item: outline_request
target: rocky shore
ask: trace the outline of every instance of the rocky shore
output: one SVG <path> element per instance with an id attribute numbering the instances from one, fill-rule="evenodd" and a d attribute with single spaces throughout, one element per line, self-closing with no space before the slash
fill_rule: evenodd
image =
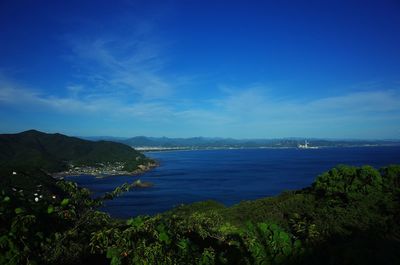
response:
<path id="1" fill-rule="evenodd" d="M 154 162 L 150 162 L 148 163 L 143 165 L 139 165 L 137 169 L 132 172 L 131 172 L 127 175 L 135 175 L 144 173 L 153 169 L 159 165 L 158 163 Z"/>
<path id="2" fill-rule="evenodd" d="M 154 186 L 155 185 L 151 182 L 143 182 L 139 179 L 137 180 L 133 183 L 133 187 L 138 188 L 149 188 Z"/>

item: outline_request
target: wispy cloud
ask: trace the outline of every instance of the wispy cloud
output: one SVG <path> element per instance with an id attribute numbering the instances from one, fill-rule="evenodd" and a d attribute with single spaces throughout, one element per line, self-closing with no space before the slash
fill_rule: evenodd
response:
<path id="1" fill-rule="evenodd" d="M 373 91 L 357 92 L 339 96 L 319 99 L 307 104 L 307 107 L 311 109 L 322 109 L 328 111 L 340 111 L 356 113 L 376 113 L 392 111 L 396 111 L 400 110 L 399 92 L 395 90 L 377 90 Z"/>
<path id="2" fill-rule="evenodd" d="M 0 85 L 0 102 L 3 104 L 31 106 L 35 108 L 49 109 L 64 113 L 80 114 L 85 113 L 94 117 L 98 116 L 119 117 L 153 123 L 167 123 L 181 127 L 185 127 L 198 132 L 211 134 L 233 132 L 239 128 L 249 131 L 243 136 L 252 137 L 259 137 L 263 135 L 288 136 L 297 136 L 305 134 L 314 136 L 322 130 L 347 130 L 352 127 L 355 134 L 359 132 L 364 125 L 379 126 L 383 123 L 398 124 L 400 120 L 400 93 L 394 90 L 385 90 L 350 93 L 344 95 L 314 99 L 307 102 L 296 100 L 282 100 L 270 97 L 260 87 L 236 90 L 225 90 L 226 94 L 219 98 L 212 98 L 202 103 L 202 107 L 187 105 L 183 108 L 169 102 L 147 101 L 126 103 L 120 97 L 76 97 L 72 94 L 64 97 L 43 94 L 37 91 L 16 86 L 10 83 L 6 85 L 3 81 Z M 73 92 L 82 88 L 73 86 L 69 88 Z"/>
<path id="3" fill-rule="evenodd" d="M 141 123 L 152 124 L 155 129 L 160 123 L 170 125 L 162 130 L 178 134 L 179 130 L 213 136 L 262 137 L 299 136 L 337 135 L 340 131 L 344 135 L 362 133 L 363 128 L 379 128 L 400 131 L 400 118 L 400 89 L 388 89 L 376 83 L 365 88 L 352 89 L 353 92 L 327 97 L 320 97 L 313 95 L 307 99 L 285 98 L 276 97 L 272 92 L 278 90 L 261 84 L 245 87 L 215 86 L 220 92 L 200 101 L 188 94 L 187 98 L 181 95 L 182 84 L 193 82 L 192 77 L 169 75 L 167 69 L 171 63 L 165 53 L 167 44 L 158 38 L 154 28 L 145 23 L 133 29 L 129 36 L 71 34 L 65 37 L 69 53 L 66 57 L 76 71 L 69 84 L 54 90 L 42 90 L 25 86 L 9 80 L 5 75 L 0 73 L 0 101 L 2 105 L 16 106 L 27 111 L 50 111 L 60 115 L 89 116 L 93 119 L 108 118 L 129 121 L 141 127 Z"/>
<path id="4" fill-rule="evenodd" d="M 147 101 L 143 100 L 130 102 L 123 93 L 118 94 L 114 93 L 86 93 L 86 88 L 81 85 L 70 85 L 65 89 L 69 92 L 63 96 L 46 93 L 40 90 L 27 87 L 7 79 L 2 75 L 0 79 L 0 104 L 4 106 L 13 106 L 29 112 L 55 112 L 61 114 L 68 114 L 80 116 L 85 115 L 93 118 L 100 117 L 105 117 L 129 119 L 137 119 L 149 121 L 158 121 L 171 119 L 174 115 L 173 108 L 167 104 L 156 101 Z"/>
<path id="5" fill-rule="evenodd" d="M 131 35 L 127 36 L 103 36 L 85 37 L 73 35 L 66 37 L 71 49 L 72 54 L 68 56 L 70 60 L 80 72 L 79 76 L 83 82 L 87 82 L 91 84 L 92 88 L 92 92 L 101 93 L 123 94 L 141 100 L 159 99 L 170 95 L 174 92 L 173 80 L 170 80 L 162 73 L 165 67 L 165 54 L 162 53 L 163 47 L 161 40 L 156 39 L 156 35 L 151 27 L 142 27 L 133 31 Z"/>
<path id="6" fill-rule="evenodd" d="M 46 110 L 50 109 L 62 112 L 72 113 L 74 112 L 78 113 L 83 111 L 84 112 L 96 112 L 100 110 L 98 102 L 89 102 L 81 99 L 77 99 L 70 97 L 59 97 L 51 95 L 45 95 L 41 92 L 12 85 L 12 84 L 5 85 L 5 82 L 0 82 L 0 102 L 3 104 L 7 104 L 19 107 L 23 107 L 30 111 L 35 110 Z"/>
<path id="7" fill-rule="evenodd" d="M 331 97 L 315 98 L 308 101 L 297 99 L 282 99 L 271 97 L 262 88 L 253 88 L 228 91 L 226 95 L 220 98 L 212 100 L 208 108 L 187 110 L 183 113 L 186 119 L 212 127 L 224 127 L 226 131 L 247 131 L 246 135 L 252 137 L 265 135 L 286 136 L 317 136 L 321 134 L 334 136 L 341 133 L 342 137 L 349 135 L 358 137 L 369 134 L 363 128 L 380 128 L 380 133 L 389 133 L 393 126 L 400 130 L 400 93 L 395 90 L 387 90 L 383 89 L 372 91 L 357 92 Z"/>

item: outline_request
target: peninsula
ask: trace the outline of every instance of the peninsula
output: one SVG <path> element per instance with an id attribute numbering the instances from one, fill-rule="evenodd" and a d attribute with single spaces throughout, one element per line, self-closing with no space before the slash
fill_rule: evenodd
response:
<path id="1" fill-rule="evenodd" d="M 55 133 L 57 134 L 49 134 L 34 130 L 27 131 L 15 134 L 4 134 L 0 135 L 0 167 L 12 172 L 17 168 L 37 168 L 56 177 L 61 177 L 69 175 L 80 175 L 85 174 L 98 176 L 121 175 L 133 175 L 145 172 L 157 166 L 156 162 L 148 158 L 140 152 L 125 144 L 108 141 L 90 141 Z"/>

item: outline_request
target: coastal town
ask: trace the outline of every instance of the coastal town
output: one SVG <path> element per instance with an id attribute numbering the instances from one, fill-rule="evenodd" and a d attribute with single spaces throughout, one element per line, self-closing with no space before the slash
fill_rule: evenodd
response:
<path id="1" fill-rule="evenodd" d="M 114 162 L 98 163 L 92 166 L 86 165 L 79 165 L 69 164 L 68 170 L 62 172 L 54 173 L 53 177 L 60 179 L 62 179 L 66 176 L 87 175 L 92 175 L 98 177 L 98 178 L 110 176 L 131 175 L 141 174 L 150 170 L 156 167 L 157 163 L 153 161 L 149 161 L 143 164 L 139 164 L 136 169 L 132 171 L 128 171 L 124 169 L 126 162 Z"/>

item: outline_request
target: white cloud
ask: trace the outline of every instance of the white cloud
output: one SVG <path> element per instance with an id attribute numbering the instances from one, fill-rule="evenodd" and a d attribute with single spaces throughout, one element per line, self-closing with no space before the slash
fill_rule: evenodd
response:
<path id="1" fill-rule="evenodd" d="M 210 104 L 201 109 L 189 109 L 180 114 L 187 120 L 191 120 L 195 124 L 206 125 L 210 128 L 219 128 L 223 126 L 226 132 L 233 133 L 237 132 L 252 137 L 267 137 L 271 134 L 275 137 L 290 136 L 314 136 L 329 135 L 334 136 L 342 133 L 342 138 L 353 133 L 355 137 L 367 134 L 366 128 L 380 128 L 380 132 L 385 131 L 385 126 L 389 132 L 393 126 L 400 128 L 400 93 L 393 90 L 379 90 L 350 93 L 333 97 L 315 98 L 308 101 L 297 99 L 278 99 L 270 96 L 260 87 L 246 89 L 234 90 L 224 89 L 226 95 L 220 98 L 211 100 Z"/>
<path id="2" fill-rule="evenodd" d="M 165 66 L 165 60 L 162 52 L 161 41 L 157 40 L 153 37 L 152 33 L 142 29 L 132 33 L 132 36 L 114 37 L 93 37 L 95 38 L 76 36 L 68 36 L 72 54 L 69 58 L 73 64 L 83 72 L 80 77 L 91 84 L 97 93 L 103 92 L 122 93 L 133 98 L 144 100 L 160 99 L 173 94 L 174 88 L 171 84 L 174 80 L 169 80 L 162 73 Z"/>
<path id="3" fill-rule="evenodd" d="M 72 97 L 77 97 L 80 93 L 84 91 L 84 86 L 82 85 L 71 85 L 67 86 L 67 89 L 69 93 Z"/>
<path id="4" fill-rule="evenodd" d="M 70 92 L 62 96 L 50 95 L 4 80 L 0 80 L 0 104 L 14 106 L 29 111 L 48 111 L 79 116 L 88 115 L 94 119 L 126 120 L 141 126 L 141 122 L 160 128 L 160 124 L 170 125 L 169 130 L 179 130 L 211 136 L 234 135 L 248 137 L 311 136 L 330 135 L 334 136 L 343 131 L 343 136 L 358 133 L 364 133 L 365 128 L 375 128 L 381 132 L 386 130 L 400 131 L 400 92 L 396 90 L 377 89 L 373 91 L 355 92 L 336 96 L 310 99 L 306 101 L 302 99 L 278 99 L 269 95 L 267 91 L 260 86 L 241 89 L 224 89 L 224 96 L 190 104 L 190 100 L 182 104 L 169 100 L 151 99 L 147 98 L 132 100 L 122 91 L 103 91 L 99 93 L 89 93 L 87 88 L 80 85 L 71 85 L 66 89 Z"/>
<path id="5" fill-rule="evenodd" d="M 376 91 L 357 92 L 339 96 L 319 99 L 312 102 L 307 106 L 311 109 L 316 109 L 344 111 L 359 112 L 357 113 L 368 112 L 378 112 L 395 111 L 400 109 L 400 94 L 394 90 L 378 90 Z"/>
<path id="6" fill-rule="evenodd" d="M 203 107 L 194 107 L 189 104 L 179 107 L 174 102 L 162 101 L 128 101 L 121 95 L 109 94 L 87 94 L 81 97 L 75 96 L 84 89 L 80 86 L 69 86 L 68 90 L 72 93 L 64 97 L 44 94 L 34 90 L 21 87 L 12 83 L 2 81 L 0 85 L 0 101 L 4 104 L 38 106 L 44 108 L 49 108 L 62 112 L 74 112 L 79 113 L 83 112 L 95 114 L 108 112 L 129 117 L 144 118 L 151 120 L 174 120 L 191 121 L 191 123 L 228 124 L 256 124 L 309 123 L 325 121 L 350 122 L 357 119 L 366 120 L 375 120 L 391 118 L 400 118 L 400 93 L 393 90 L 385 90 L 351 93 L 339 96 L 315 99 L 307 102 L 292 100 L 277 100 L 269 97 L 259 88 L 255 89 L 251 88 L 238 91 L 230 91 L 223 97 L 216 99 L 211 99 L 203 103 Z"/>
<path id="7" fill-rule="evenodd" d="M 103 95 L 88 95 L 84 97 L 77 97 L 71 93 L 67 96 L 63 97 L 45 94 L 31 89 L 24 88 L 10 82 L 0 81 L 0 103 L 17 107 L 29 111 L 56 111 L 60 113 L 64 113 L 76 115 L 90 115 L 94 116 L 103 115 L 114 117 L 135 118 L 151 120 L 162 119 L 173 115 L 169 107 L 164 104 L 153 102 L 144 102 L 126 103 L 118 97 L 110 97 Z M 73 92 L 82 90 L 80 86 L 71 86 L 67 89 Z"/>

